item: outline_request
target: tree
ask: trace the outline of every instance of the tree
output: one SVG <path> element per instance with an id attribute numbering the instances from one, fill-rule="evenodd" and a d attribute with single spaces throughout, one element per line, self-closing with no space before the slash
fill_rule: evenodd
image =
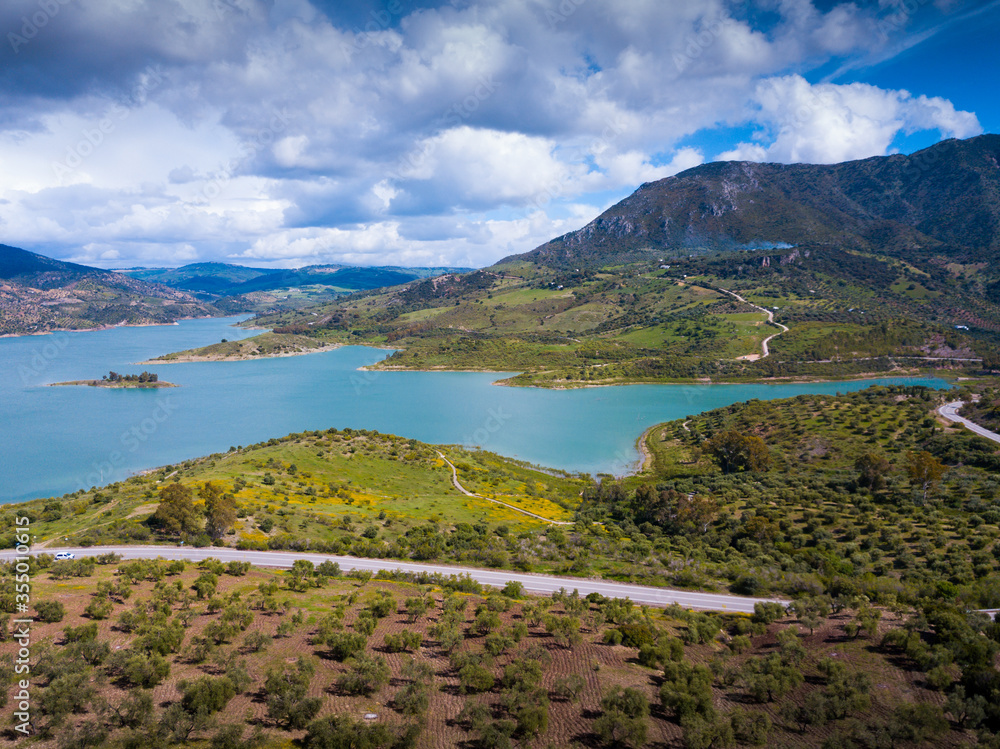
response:
<path id="1" fill-rule="evenodd" d="M 859 473 L 858 484 L 874 491 L 882 489 L 885 485 L 885 477 L 892 466 L 884 456 L 870 452 L 866 452 L 857 458 L 855 462 L 855 468 Z"/>
<path id="2" fill-rule="evenodd" d="M 264 690 L 266 696 L 268 715 L 276 720 L 286 722 L 289 728 L 302 729 L 319 713 L 322 702 L 318 697 L 306 697 L 315 669 L 312 663 L 300 657 L 294 669 L 284 669 L 280 671 L 268 670 Z"/>
<path id="3" fill-rule="evenodd" d="M 340 676 L 337 680 L 337 684 L 341 691 L 351 695 L 370 695 L 377 691 L 387 684 L 391 675 L 390 669 L 384 658 L 366 653 L 359 653 L 350 664 L 348 672 Z"/>
<path id="4" fill-rule="evenodd" d="M 712 674 L 708 667 L 700 665 L 693 665 L 685 661 L 668 661 L 664 666 L 664 680 L 659 692 L 662 705 L 666 709 L 674 711 L 681 721 L 692 715 L 710 716 L 713 712 L 712 699 Z"/>
<path id="5" fill-rule="evenodd" d="M 333 715 L 315 721 L 309 725 L 307 733 L 302 742 L 305 749 L 388 749 L 396 743 L 397 739 L 386 726 L 380 723 L 369 725 L 342 715 Z"/>
<path id="6" fill-rule="evenodd" d="M 199 493 L 205 502 L 206 519 L 205 530 L 212 539 L 220 539 L 236 521 L 237 511 L 235 498 L 229 494 L 224 494 L 221 487 L 213 482 L 205 482 Z"/>
<path id="7" fill-rule="evenodd" d="M 729 719 L 713 715 L 706 717 L 698 714 L 687 717 L 682 721 L 683 733 L 683 742 L 685 749 L 727 749 L 735 745 L 733 728 Z"/>
<path id="8" fill-rule="evenodd" d="M 172 483 L 160 488 L 160 503 L 155 513 L 151 516 L 149 523 L 169 535 L 176 535 L 198 532 L 200 526 L 198 513 L 193 504 L 191 489 L 179 483 Z"/>
<path id="9" fill-rule="evenodd" d="M 586 685 L 586 680 L 578 674 L 571 674 L 567 676 L 559 678 L 554 682 L 552 690 L 553 694 L 559 699 L 571 702 L 577 702 Z"/>
<path id="10" fill-rule="evenodd" d="M 948 469 L 945 465 L 929 452 L 925 451 L 909 451 L 907 455 L 907 472 L 912 482 L 921 488 L 923 501 L 926 501 L 930 488 L 937 483 Z"/>
<path id="11" fill-rule="evenodd" d="M 738 709 L 730 713 L 729 720 L 735 740 L 741 744 L 760 746 L 765 744 L 772 727 L 772 722 L 767 713 L 746 711 Z"/>
<path id="12" fill-rule="evenodd" d="M 61 622 L 65 614 L 65 609 L 63 604 L 59 601 L 43 600 L 37 602 L 34 606 L 40 620 L 47 623 Z"/>
<path id="13" fill-rule="evenodd" d="M 131 654 L 121 663 L 120 670 L 122 676 L 128 683 L 146 689 L 150 689 L 158 685 L 170 674 L 170 664 L 161 654 Z"/>
<path id="14" fill-rule="evenodd" d="M 229 678 L 203 676 L 193 680 L 183 680 L 177 683 L 178 689 L 182 694 L 181 705 L 186 712 L 192 715 L 203 716 L 209 716 L 222 710 L 236 694 L 235 686 Z"/>
<path id="15" fill-rule="evenodd" d="M 704 449 L 716 459 L 724 474 L 746 471 L 755 472 L 766 470 L 770 461 L 770 456 L 766 445 L 761 438 L 753 435 L 742 434 L 734 430 L 726 430 L 716 434 L 704 443 Z"/>
<path id="16" fill-rule="evenodd" d="M 218 730 L 213 736 L 208 749 L 255 749 L 265 744 L 266 738 L 258 729 L 248 737 L 243 736 L 244 726 L 240 724 L 221 725 Z"/>
<path id="17" fill-rule="evenodd" d="M 810 635 L 812 635 L 816 626 L 822 623 L 825 618 L 829 615 L 829 606 L 825 598 L 813 596 L 813 597 L 799 599 L 791 603 L 789 607 L 803 625 L 809 628 Z"/>
<path id="18" fill-rule="evenodd" d="M 645 743 L 648 730 L 649 705 L 646 697 L 639 689 L 615 687 L 601 701 L 602 714 L 594 723 L 594 730 L 606 745 L 618 747 L 623 746 L 639 747 Z"/>
<path id="19" fill-rule="evenodd" d="M 696 494 L 690 495 L 680 494 L 676 503 L 676 515 L 678 523 L 684 524 L 689 523 L 698 529 L 701 533 L 705 533 L 710 525 L 717 515 L 719 510 L 719 502 L 710 496 Z"/>
<path id="20" fill-rule="evenodd" d="M 496 682 L 492 672 L 479 663 L 470 663 L 464 665 L 459 671 L 460 690 L 464 693 L 477 693 L 491 690 Z"/>
<path id="21" fill-rule="evenodd" d="M 797 667 L 789 663 L 784 662 L 781 656 L 775 652 L 765 658 L 751 660 L 745 667 L 746 674 L 745 679 L 750 694 L 759 702 L 770 702 L 780 698 L 797 688 L 803 681 L 803 675 Z"/>
<path id="22" fill-rule="evenodd" d="M 414 717 L 422 716 L 427 710 L 429 705 L 430 689 L 426 683 L 420 682 L 412 682 L 397 692 L 393 699 L 393 705 L 403 716 Z"/>
<path id="23" fill-rule="evenodd" d="M 429 606 L 427 600 L 422 597 L 414 597 L 405 599 L 405 609 L 410 618 L 410 622 L 414 623 L 420 618 L 427 613 Z"/>
<path id="24" fill-rule="evenodd" d="M 154 706 L 152 697 L 148 692 L 133 692 L 124 698 L 117 706 L 111 705 L 108 709 L 114 714 L 111 718 L 113 724 L 119 727 L 136 728 L 146 723 L 153 714 Z"/>

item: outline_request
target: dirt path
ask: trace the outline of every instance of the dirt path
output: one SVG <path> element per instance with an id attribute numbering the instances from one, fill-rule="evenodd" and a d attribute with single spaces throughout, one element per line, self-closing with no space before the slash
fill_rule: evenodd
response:
<path id="1" fill-rule="evenodd" d="M 498 500 L 473 493 L 469 491 L 461 485 L 458 479 L 456 467 L 445 456 L 442 452 L 436 451 L 440 458 L 451 467 L 452 477 L 452 482 L 455 488 L 462 493 L 467 496 L 498 504 L 520 513 L 550 524 L 559 525 L 574 525 L 573 521 L 558 521 L 552 520 L 507 503 Z"/>
<path id="2" fill-rule="evenodd" d="M 780 323 L 775 322 L 773 312 L 762 307 L 749 302 L 740 295 L 728 290 L 719 288 L 714 290 L 727 294 L 748 305 L 757 309 L 766 314 L 768 323 L 782 329 L 780 331 L 765 338 L 762 342 L 762 353 L 759 358 L 766 358 L 769 354 L 769 342 L 774 338 L 784 333 L 790 331 L 788 327 Z M 748 357 L 743 357 L 749 360 L 756 360 Z"/>

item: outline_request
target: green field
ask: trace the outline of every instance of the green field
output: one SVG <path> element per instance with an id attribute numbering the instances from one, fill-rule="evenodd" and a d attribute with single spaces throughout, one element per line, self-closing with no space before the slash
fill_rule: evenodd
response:
<path id="1" fill-rule="evenodd" d="M 746 253 L 675 259 L 667 270 L 645 263 L 590 269 L 562 269 L 522 262 L 385 289 L 353 294 L 333 303 L 260 317 L 252 324 L 298 331 L 323 342 L 391 344 L 398 352 L 381 366 L 396 368 L 509 371 L 521 372 L 509 384 L 556 387 L 637 382 L 748 381 L 793 377 L 830 379 L 882 372 L 906 373 L 963 367 L 971 374 L 982 369 L 973 362 L 956 366 L 951 357 L 972 360 L 1000 352 L 1000 325 L 992 301 L 965 291 L 962 266 L 947 271 L 874 255 L 826 248 L 805 263 L 754 265 Z M 775 313 L 775 320 L 791 329 L 770 341 L 771 356 L 760 359 L 762 340 L 780 330 L 764 322 L 764 313 L 719 290 L 727 289 Z M 976 332 L 956 328 L 958 320 L 973 322 Z"/>

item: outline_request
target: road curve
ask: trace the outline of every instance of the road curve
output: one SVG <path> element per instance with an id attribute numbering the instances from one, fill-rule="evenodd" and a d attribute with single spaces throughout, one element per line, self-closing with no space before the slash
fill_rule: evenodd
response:
<path id="1" fill-rule="evenodd" d="M 256 566 L 290 568 L 296 560 L 303 559 L 318 564 L 328 560 L 339 563 L 342 570 L 396 571 L 450 575 L 467 574 L 483 585 L 501 587 L 510 581 L 520 582 L 528 593 L 550 594 L 564 588 L 569 591 L 576 589 L 582 595 L 595 592 L 608 597 L 627 598 L 638 604 L 663 607 L 676 603 L 686 608 L 737 613 L 753 613 L 754 603 L 777 600 L 692 591 L 686 591 L 599 580 L 531 574 L 436 564 L 425 564 L 310 553 L 263 551 L 246 551 L 223 547 L 200 548 L 163 546 L 101 546 L 84 548 L 47 548 L 44 553 L 72 552 L 79 557 L 92 556 L 114 552 L 130 559 L 150 558 L 179 559 L 198 561 L 211 557 L 224 561 L 247 561 Z M 9 561 L 16 555 L 11 551 L 0 552 L 0 560 Z"/>
<path id="2" fill-rule="evenodd" d="M 458 479 L 457 470 L 454 464 L 449 461 L 441 451 L 436 451 L 442 460 L 450 466 L 452 474 L 452 483 L 456 489 L 467 496 L 498 504 L 517 512 L 553 525 L 573 525 L 573 521 L 557 521 L 544 517 L 502 501 L 473 493 L 469 491 L 461 485 Z"/>
<path id="3" fill-rule="evenodd" d="M 964 405 L 964 401 L 959 400 L 944 404 L 937 409 L 938 413 L 947 420 L 956 423 L 961 423 L 971 431 L 985 438 L 995 442 L 1000 443 L 1000 435 L 981 426 L 965 418 L 958 415 L 958 410 Z"/>

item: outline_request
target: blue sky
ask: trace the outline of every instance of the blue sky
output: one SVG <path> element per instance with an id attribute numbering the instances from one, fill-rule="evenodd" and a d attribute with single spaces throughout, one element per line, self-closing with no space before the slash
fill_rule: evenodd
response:
<path id="1" fill-rule="evenodd" d="M 0 8 L 0 242 L 103 267 L 170 266 L 209 260 L 282 267 L 327 263 L 482 266 L 582 226 L 640 185 L 716 159 L 826 163 L 919 149 L 945 138 L 999 132 L 1000 1 L 918 0 L 843 3 L 829 0 L 448 0 L 131 0 L 6 0 Z"/>

